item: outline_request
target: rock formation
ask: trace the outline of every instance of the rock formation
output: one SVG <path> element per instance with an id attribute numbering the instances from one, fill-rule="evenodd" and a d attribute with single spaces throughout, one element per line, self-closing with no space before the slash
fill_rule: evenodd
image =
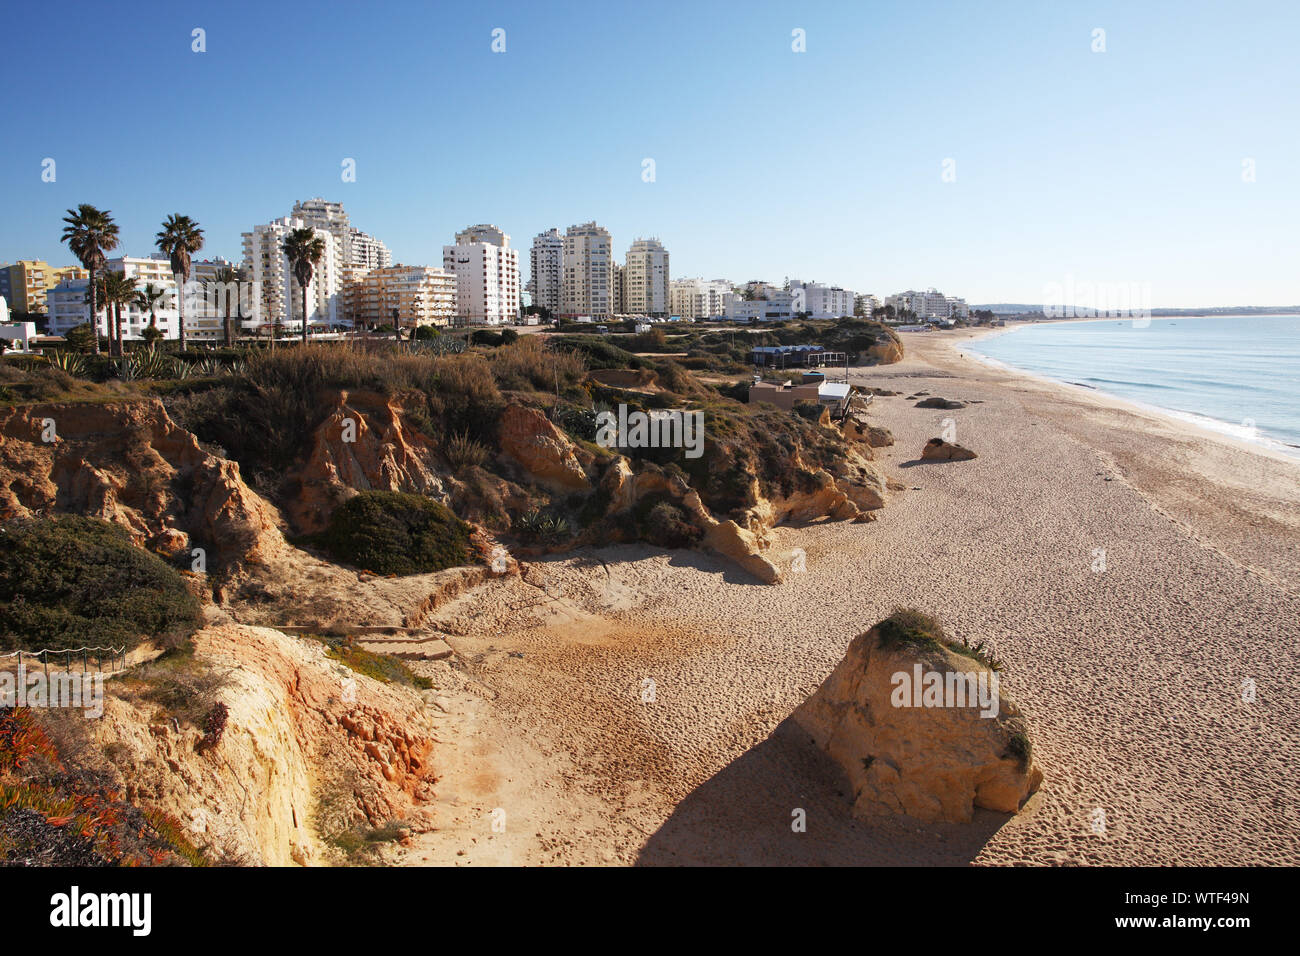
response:
<path id="1" fill-rule="evenodd" d="M 175 423 L 157 399 L 121 403 L 52 404 L 0 409 L 0 519 L 54 512 L 74 513 L 109 520 L 128 529 L 138 544 L 175 558 L 187 554 L 193 547 L 203 547 L 209 572 L 238 563 L 261 563 L 283 546 L 277 511 L 244 483 L 237 463 L 207 453 L 192 434 Z"/>
<path id="2" fill-rule="evenodd" d="M 855 815 L 905 813 L 922 821 L 970 821 L 975 807 L 1014 813 L 1041 783 L 1042 775 L 1032 760 L 1024 717 L 993 680 L 994 672 L 979 661 L 938 642 L 884 644 L 878 627 L 853 639 L 845 657 L 816 692 L 790 718 L 839 764 L 849 779 Z M 941 692 L 950 684 L 955 693 L 930 694 L 934 681 L 929 674 L 937 674 Z M 981 681 L 986 701 L 992 705 L 981 707 Z M 966 698 L 954 696 L 961 682 Z M 974 679 L 960 682 L 958 676 L 970 674 Z"/>
<path id="3" fill-rule="evenodd" d="M 970 460 L 978 457 L 974 451 L 957 444 L 947 442 L 941 438 L 931 438 L 923 448 L 921 455 L 922 461 L 955 461 Z"/>
<path id="4" fill-rule="evenodd" d="M 110 683 L 102 720 L 86 722 L 100 747 L 127 779 L 126 795 L 129 800 L 160 808 L 178 818 L 197 845 L 217 848 L 254 863 L 273 865 L 329 863 L 331 851 L 317 824 L 321 800 L 328 798 L 339 825 L 381 826 L 399 818 L 417 831 L 431 826 L 430 811 L 420 806 L 432 798 L 434 733 L 419 691 L 399 685 L 380 683 L 328 658 L 322 644 L 264 628 L 219 623 L 194 635 L 195 656 L 226 676 L 228 685 L 217 694 L 230 713 L 219 743 L 210 750 L 195 749 L 203 733 L 196 728 L 150 718 L 156 706 L 133 702 L 131 684 Z"/>
<path id="5" fill-rule="evenodd" d="M 499 436 L 502 453 L 525 470 L 533 479 L 557 491 L 590 490 L 591 483 L 579 458 L 579 448 L 537 409 L 512 404 L 506 408 L 501 418 Z"/>
<path id="6" fill-rule="evenodd" d="M 960 409 L 966 407 L 965 403 L 957 401 L 945 399 L 937 396 L 935 397 L 925 398 L 917 402 L 915 407 L 922 408 L 953 409 Z"/>

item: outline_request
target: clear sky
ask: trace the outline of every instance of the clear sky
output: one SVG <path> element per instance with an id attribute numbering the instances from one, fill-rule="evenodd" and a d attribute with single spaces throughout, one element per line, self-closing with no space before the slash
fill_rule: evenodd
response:
<path id="1" fill-rule="evenodd" d="M 811 279 L 880 295 L 929 285 L 972 302 L 1039 302 L 1053 282 L 1147 283 L 1154 307 L 1300 304 L 1300 1 L 1040 2 L 645 2 L 264 3 L 11 4 L 4 11 L 0 69 L 7 119 L 0 156 L 0 262 L 26 257 L 71 262 L 59 239 L 63 210 L 84 201 L 113 211 L 129 254 L 147 255 L 162 218 L 173 211 L 193 216 L 207 231 L 205 254 L 240 258 L 240 232 L 289 212 L 295 200 L 319 196 L 343 202 L 354 224 L 388 242 L 397 262 L 438 265 L 455 231 L 475 222 L 495 222 L 524 253 L 537 232 L 593 219 L 611 231 L 620 258 L 635 237 L 657 235 L 670 251 L 673 277 Z M 194 28 L 206 30 L 206 53 L 191 51 Z M 356 160 L 356 182 L 340 179 L 345 158 Z M 55 159 L 56 182 L 41 181 L 45 158 Z M 505 30 L 505 53 L 491 50 L 495 28 Z M 806 52 L 793 52 L 795 29 L 805 31 Z M 654 182 L 642 180 L 646 158 L 654 159 Z M 1245 160 L 1254 162 L 1255 182 L 1242 181 Z M 1093 52 L 1096 29 L 1104 30 L 1105 52 Z M 955 181 L 943 181 L 945 160 L 954 160 Z"/>

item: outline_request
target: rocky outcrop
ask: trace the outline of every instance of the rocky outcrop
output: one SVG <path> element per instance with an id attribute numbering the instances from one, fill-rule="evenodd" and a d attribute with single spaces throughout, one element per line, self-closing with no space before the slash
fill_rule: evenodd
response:
<path id="1" fill-rule="evenodd" d="M 379 826 L 401 819 L 415 831 L 431 827 L 432 813 L 426 806 L 433 796 L 434 734 L 420 693 L 400 685 L 380 683 L 328 658 L 321 643 L 263 628 L 222 623 L 207 627 L 194 636 L 195 659 L 222 675 L 226 685 L 216 693 L 229 710 L 225 730 L 215 748 L 198 748 L 202 729 L 155 717 L 156 705 L 137 697 L 131 682 L 110 681 L 103 720 L 86 722 L 99 752 L 105 753 L 126 779 L 126 797 L 133 802 L 158 807 L 178 818 L 195 844 L 266 866 L 331 863 L 330 833 L 319 832 L 327 815 L 334 827 Z"/>
<path id="2" fill-rule="evenodd" d="M 432 440 L 407 423 L 400 405 L 391 397 L 374 393 L 339 391 L 333 401 L 333 410 L 314 432 L 305 464 L 296 471 L 297 489 L 285 502 L 286 511 L 297 530 L 310 534 L 324 529 L 336 507 L 358 491 L 375 490 L 410 492 L 445 499 L 444 483 L 437 470 L 437 450 Z"/>
<path id="3" fill-rule="evenodd" d="M 512 404 L 506 407 L 500 422 L 499 439 L 503 455 L 521 467 L 531 479 L 553 490 L 567 492 L 591 489 L 591 483 L 579 458 L 579 448 L 537 409 Z"/>
<path id="4" fill-rule="evenodd" d="M 892 434 L 889 429 L 872 423 L 864 412 L 856 411 L 846 415 L 842 423 L 842 435 L 846 441 L 857 443 L 864 445 L 869 449 L 885 447 L 893 445 L 894 441 Z"/>
<path id="5" fill-rule="evenodd" d="M 221 570 L 237 564 L 264 562 L 284 546 L 278 512 L 244 483 L 237 463 L 207 453 L 193 434 L 176 424 L 158 400 L 104 404 L 52 404 L 0 409 L 0 519 L 57 512 L 97 517 L 126 527 L 137 543 L 174 558 L 189 556 L 193 548 L 203 548 L 206 571 Z"/>
<path id="6" fill-rule="evenodd" d="M 924 821 L 970 822 L 975 807 L 1014 813 L 1042 782 L 1042 774 L 1032 761 L 1026 724 L 1020 709 L 1001 691 L 994 672 L 975 659 L 936 643 L 883 646 L 878 628 L 854 638 L 845 657 L 816 692 L 790 718 L 839 764 L 850 782 L 854 813 L 862 816 L 903 813 Z"/>
<path id="7" fill-rule="evenodd" d="M 975 452 L 958 444 L 947 442 L 941 438 L 931 438 L 923 448 L 921 455 L 922 461 L 955 461 L 970 460 L 978 457 Z"/>
<path id="8" fill-rule="evenodd" d="M 915 407 L 920 408 L 954 409 L 961 409 L 966 407 L 965 403 L 957 401 L 945 399 L 937 396 L 922 399 L 916 403 Z"/>

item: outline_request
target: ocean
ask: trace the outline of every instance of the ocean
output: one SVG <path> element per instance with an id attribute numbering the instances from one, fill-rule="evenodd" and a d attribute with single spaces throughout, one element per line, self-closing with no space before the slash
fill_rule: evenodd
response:
<path id="1" fill-rule="evenodd" d="M 1300 315 L 1263 315 L 1244 317 L 1196 317 L 1154 318 L 1144 321 L 1111 319 L 1013 326 L 1007 332 L 972 342 L 961 349 L 1024 370 L 1065 382 L 1091 387 L 1224 433 L 1300 457 Z"/>

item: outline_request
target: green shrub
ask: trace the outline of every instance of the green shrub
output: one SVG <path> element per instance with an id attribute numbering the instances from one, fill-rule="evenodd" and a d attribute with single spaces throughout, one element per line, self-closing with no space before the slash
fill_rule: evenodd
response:
<path id="1" fill-rule="evenodd" d="M 0 526 L 0 650 L 108 645 L 133 647 L 146 638 L 170 646 L 187 638 L 201 623 L 201 609 L 179 572 L 157 556 L 135 546 L 126 530 L 107 522 L 81 516 L 63 516 L 52 518 L 15 520 Z"/>
<path id="2" fill-rule="evenodd" d="M 877 624 L 876 628 L 881 648 L 895 648 L 906 646 L 925 648 L 945 648 L 976 660 L 992 670 L 1000 671 L 1004 664 L 987 647 L 986 642 L 970 643 L 964 640 L 958 641 L 948 636 L 937 618 L 912 608 L 898 608 L 887 618 Z"/>
<path id="3" fill-rule="evenodd" d="M 336 561 L 379 574 L 412 574 L 432 572 L 470 563 L 470 528 L 442 504 L 420 495 L 385 491 L 360 492 L 334 511 L 327 529 L 313 539 Z"/>
<path id="4" fill-rule="evenodd" d="M 637 512 L 638 535 L 641 539 L 655 546 L 667 548 L 687 548 L 693 546 L 701 536 L 701 530 L 691 522 L 687 513 L 675 503 L 660 496 L 649 496 L 638 503 Z"/>

